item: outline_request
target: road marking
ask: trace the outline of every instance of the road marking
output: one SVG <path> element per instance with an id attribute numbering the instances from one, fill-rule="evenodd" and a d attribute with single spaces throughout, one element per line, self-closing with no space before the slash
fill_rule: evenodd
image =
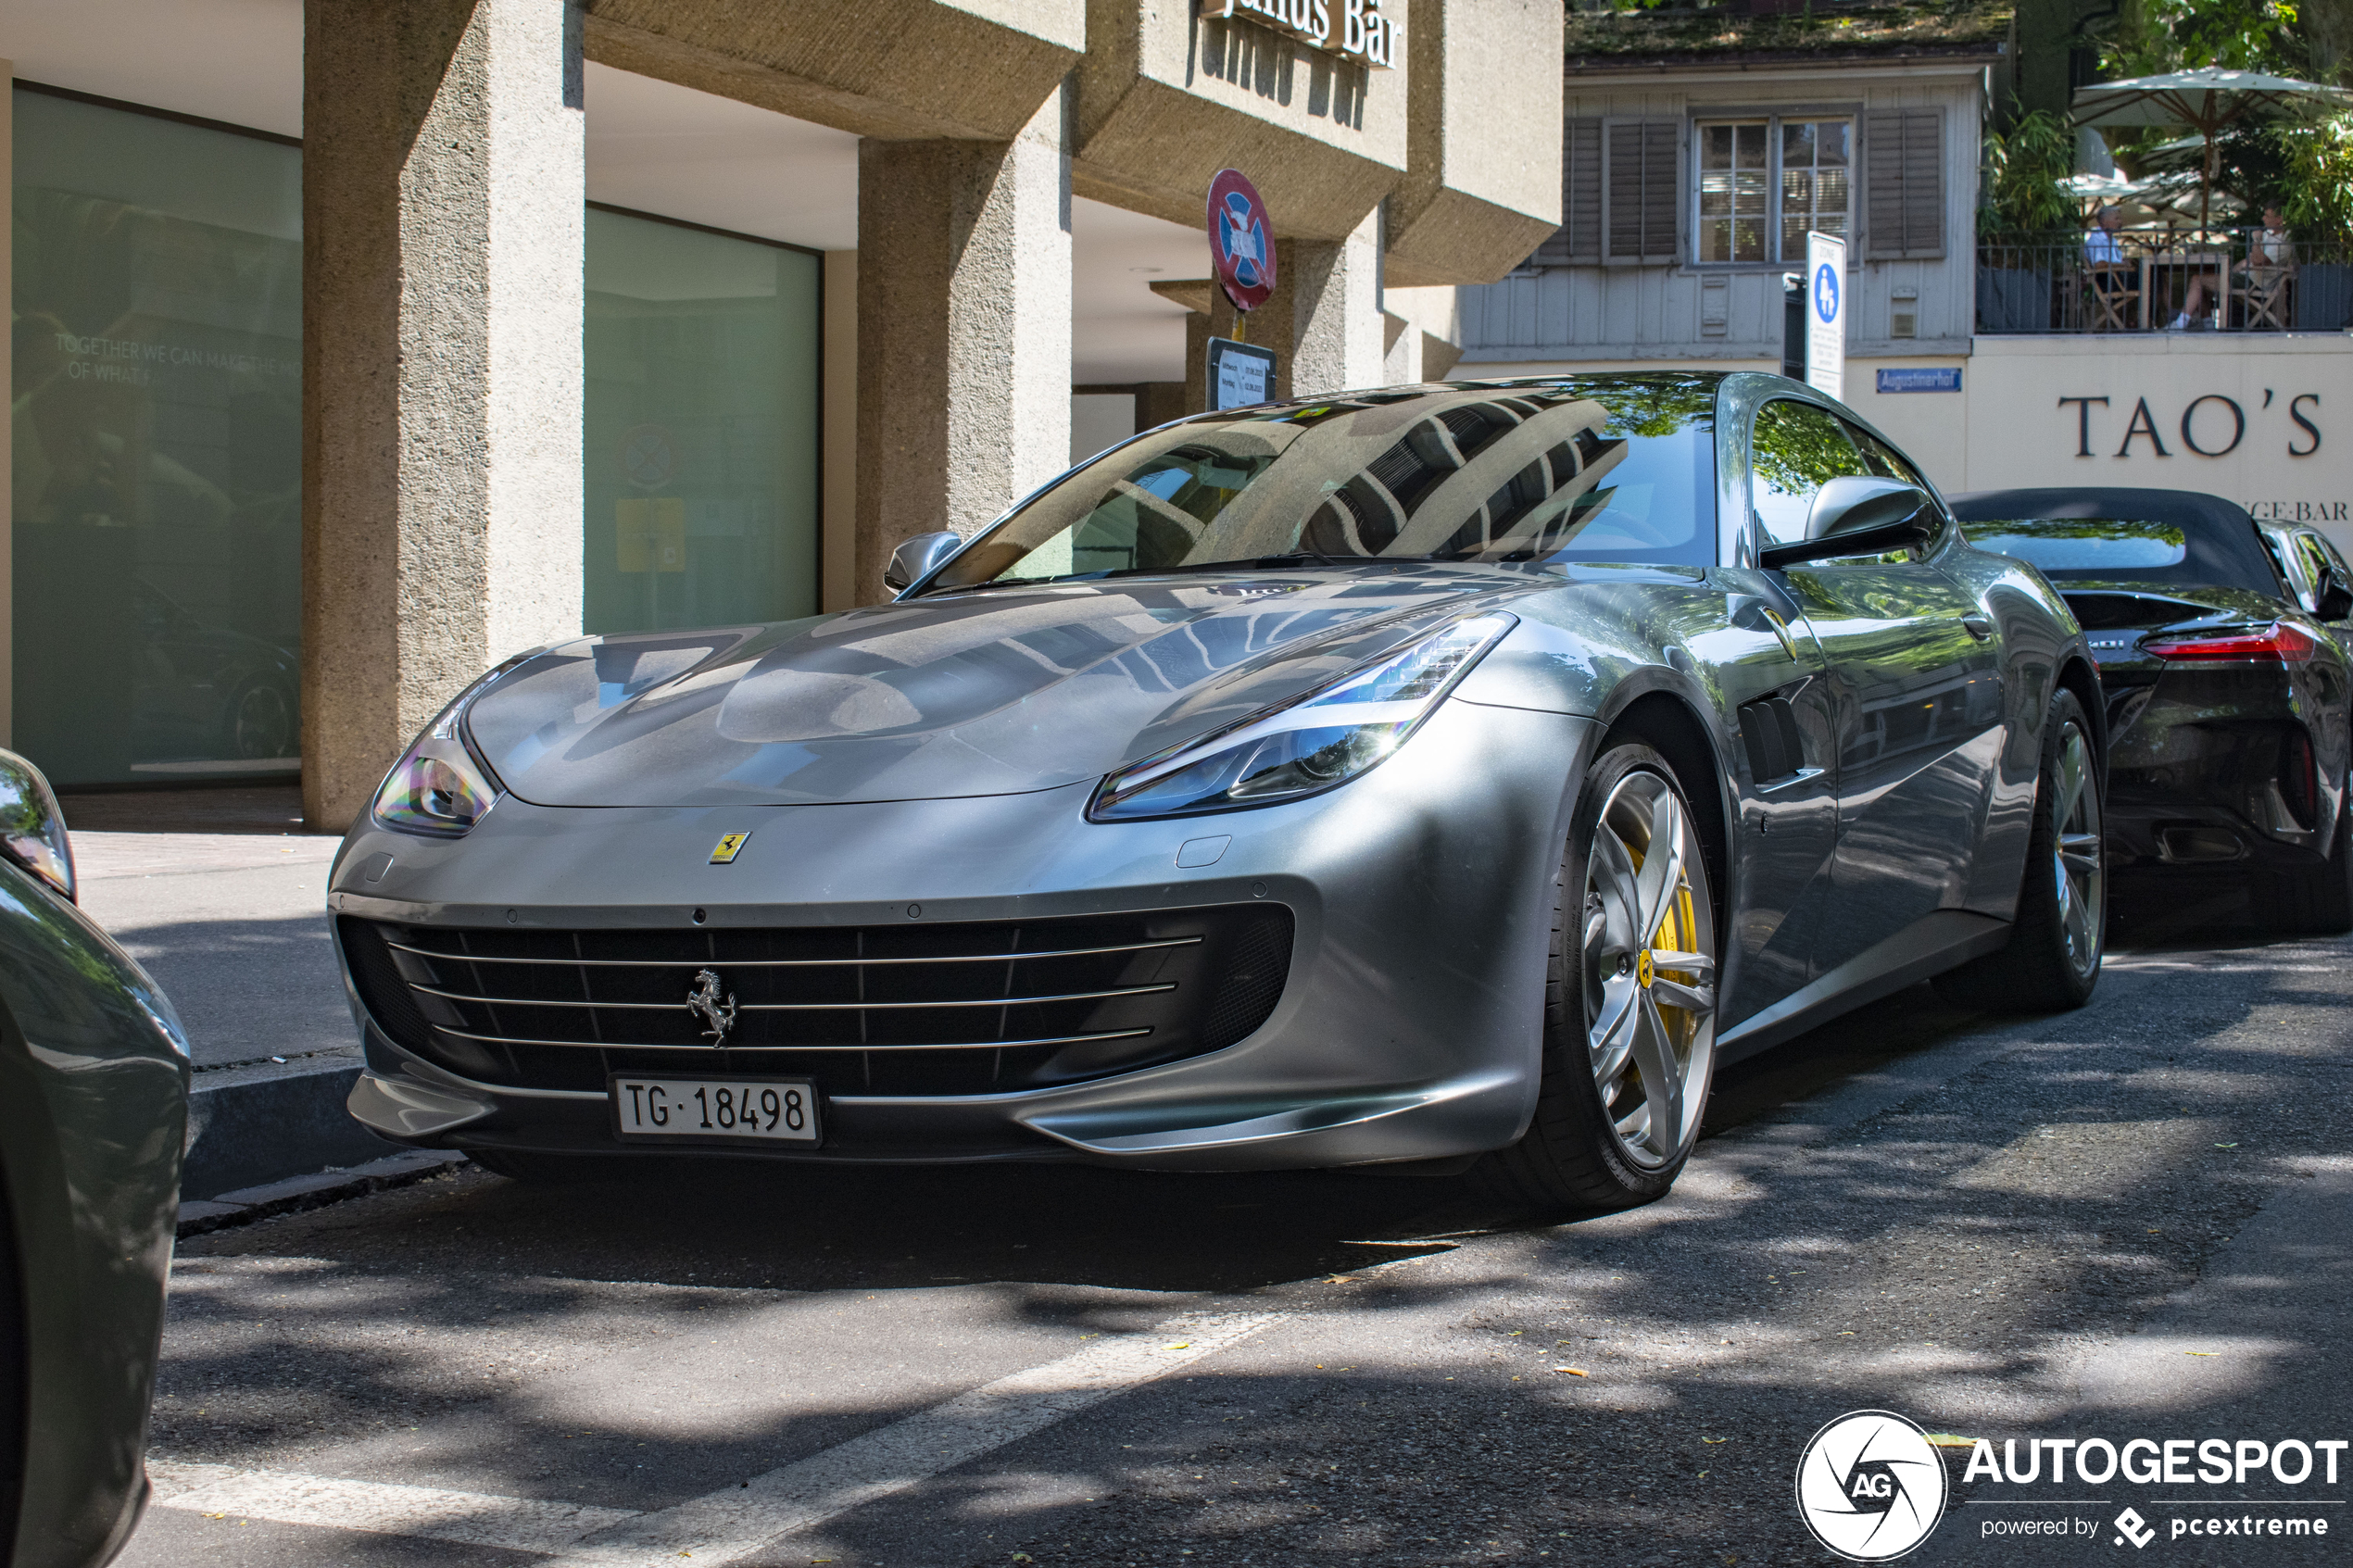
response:
<path id="1" fill-rule="evenodd" d="M 243 1470 L 224 1465 L 153 1461 L 148 1467 L 158 1507 L 208 1514 L 220 1513 L 277 1523 L 396 1535 L 542 1553 L 559 1552 L 584 1537 L 636 1517 L 630 1511 L 265 1470 Z"/>
<path id="2" fill-rule="evenodd" d="M 619 1568 L 634 1564 L 673 1563 L 689 1551 L 697 1562 L 729 1562 L 782 1536 L 804 1530 L 1046 1428 L 1087 1406 L 1224 1350 L 1290 1315 L 1285 1313 L 1182 1314 L 1139 1334 L 1109 1336 L 1062 1360 L 1014 1374 L 734 1487 L 654 1512 L 212 1464 L 151 1459 L 148 1469 L 157 1508 L 503 1548 L 560 1557 L 554 1568 Z"/>
<path id="3" fill-rule="evenodd" d="M 675 1562 L 686 1551 L 698 1562 L 734 1561 L 780 1537 L 815 1526 L 849 1511 L 901 1491 L 979 1455 L 1036 1433 L 1096 1402 L 1223 1350 L 1289 1315 L 1282 1312 L 1180 1315 L 1141 1334 L 1110 1336 L 1060 1361 L 1010 1375 L 728 1490 L 620 1522 L 568 1550 L 552 1568 L 619 1568 Z"/>

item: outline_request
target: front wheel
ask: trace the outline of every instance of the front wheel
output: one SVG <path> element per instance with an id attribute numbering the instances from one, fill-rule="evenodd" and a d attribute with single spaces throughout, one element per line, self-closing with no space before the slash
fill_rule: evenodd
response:
<path id="1" fill-rule="evenodd" d="M 2026 867 L 2010 937 L 2005 948 L 1936 977 L 1935 987 L 1946 999 L 1964 1006 L 2000 1011 L 2057 1011 L 2081 1007 L 2089 1000 L 2097 980 L 2104 951 L 2107 914 L 2101 776 L 2083 709 L 2073 693 L 2062 689 L 2054 699 L 2046 723 Z"/>
<path id="2" fill-rule="evenodd" d="M 1501 1197 L 1552 1210 L 1613 1210 L 1653 1201 L 1667 1193 L 1697 1139 L 1714 1066 L 1718 951 L 1706 868 L 1688 802 L 1668 762 L 1648 746 L 1628 743 L 1606 751 L 1588 772 L 1556 884 L 1553 940 L 1546 978 L 1542 1078 L 1534 1120 L 1519 1142 L 1484 1158 L 1485 1173 Z"/>

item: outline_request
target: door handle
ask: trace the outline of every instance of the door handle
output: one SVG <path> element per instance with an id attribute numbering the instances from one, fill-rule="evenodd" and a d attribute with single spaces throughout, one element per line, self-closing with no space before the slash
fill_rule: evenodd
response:
<path id="1" fill-rule="evenodd" d="M 1993 633 L 1992 622 L 1983 614 L 1973 611 L 1962 614 L 1959 619 L 1962 625 L 1975 640 L 1982 642 L 1990 639 Z"/>

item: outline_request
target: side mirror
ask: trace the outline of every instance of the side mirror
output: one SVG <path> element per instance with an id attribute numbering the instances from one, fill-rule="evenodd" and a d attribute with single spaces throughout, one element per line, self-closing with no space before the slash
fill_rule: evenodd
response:
<path id="1" fill-rule="evenodd" d="M 1879 553 L 1923 543 L 1933 535 L 1935 516 L 1932 499 L 1922 488 L 1897 481 L 1874 477 L 1849 476 L 1831 480 L 1818 491 L 1809 513 L 1805 540 L 1768 546 L 1760 553 L 1760 564 L 1768 571 L 1806 561 L 1843 556 Z"/>
<path id="2" fill-rule="evenodd" d="M 900 591 L 927 576 L 965 544 L 963 536 L 948 530 L 919 534 L 902 542 L 897 546 L 884 573 L 884 585 L 895 591 Z"/>
<path id="3" fill-rule="evenodd" d="M 0 749 L 0 854 L 42 880 L 70 902 L 76 897 L 75 872 L 66 824 L 55 796 L 41 771 L 15 753 Z"/>
<path id="4" fill-rule="evenodd" d="M 2341 581 L 2333 569 L 2325 572 L 2316 589 L 2314 613 L 2317 619 L 2329 622 L 2342 621 L 2353 613 L 2353 587 Z"/>

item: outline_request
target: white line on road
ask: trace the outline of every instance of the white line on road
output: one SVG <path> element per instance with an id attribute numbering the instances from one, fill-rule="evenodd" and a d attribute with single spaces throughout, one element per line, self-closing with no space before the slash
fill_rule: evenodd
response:
<path id="1" fill-rule="evenodd" d="M 675 1562 L 684 1551 L 698 1562 L 729 1562 L 780 1537 L 802 1531 L 1048 1427 L 1089 1404 L 1216 1353 L 1289 1315 L 1278 1313 L 1187 1314 L 1144 1334 L 1110 1336 L 1056 1362 L 1017 1373 L 733 1488 L 622 1522 L 573 1548 L 556 1568 L 619 1568 Z"/>
<path id="2" fill-rule="evenodd" d="M 158 1508 L 562 1554 L 555 1568 L 608 1568 L 675 1562 L 686 1552 L 700 1562 L 726 1562 L 769 1542 L 910 1487 L 973 1458 L 1042 1430 L 1084 1407 L 1213 1355 L 1289 1315 L 1282 1313 L 1183 1314 L 1141 1334 L 1109 1336 L 1062 1360 L 1012 1374 L 734 1487 L 654 1512 L 157 1459 L 148 1465 Z"/>
<path id="3" fill-rule="evenodd" d="M 265 1470 L 247 1471 L 230 1466 L 156 1461 L 148 1466 L 159 1508 L 296 1524 L 397 1535 L 542 1553 L 558 1552 L 585 1536 L 635 1517 L 630 1511 Z"/>

